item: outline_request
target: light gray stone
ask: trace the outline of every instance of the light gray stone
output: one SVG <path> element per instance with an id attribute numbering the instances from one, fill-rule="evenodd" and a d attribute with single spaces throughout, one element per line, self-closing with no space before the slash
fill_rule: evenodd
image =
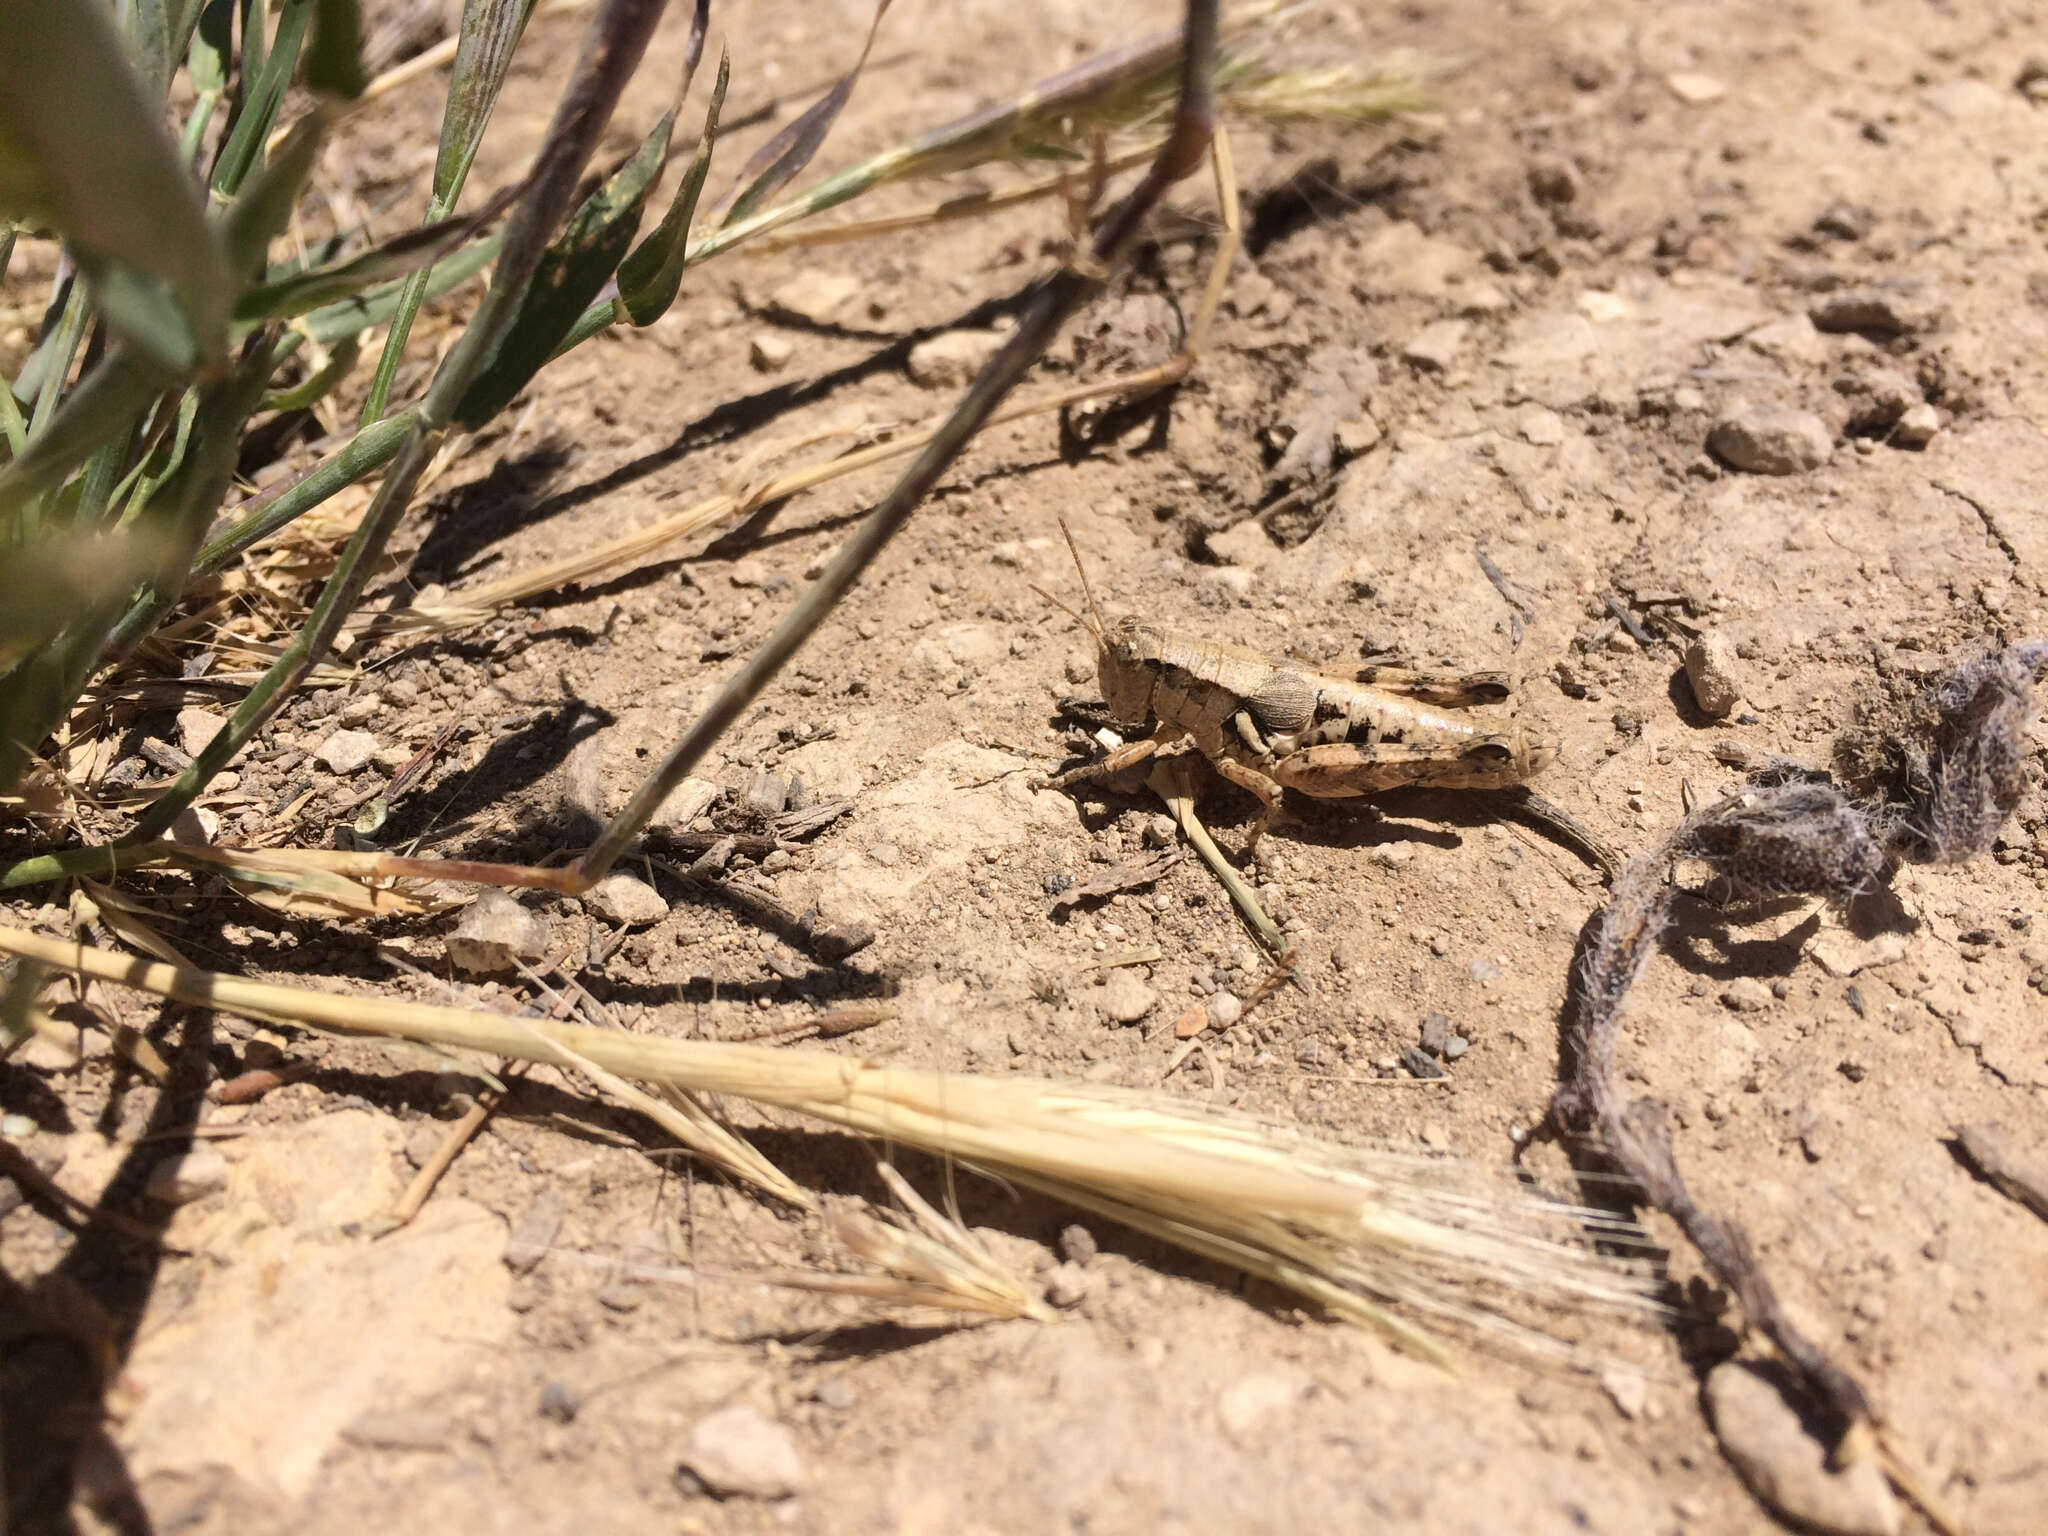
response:
<path id="1" fill-rule="evenodd" d="M 1837 1471 L 1829 1471 L 1825 1448 L 1808 1435 L 1798 1415 L 1771 1383 L 1747 1365 L 1732 1360 L 1716 1367 L 1708 1376 L 1705 1395 L 1716 1435 L 1731 1464 L 1756 1496 L 1777 1511 L 1816 1530 L 1840 1536 L 1897 1536 L 1902 1522 L 1876 1455 L 1866 1455 Z"/>
<path id="2" fill-rule="evenodd" d="M 1723 719 L 1733 712 L 1742 696 L 1734 647 L 1720 631 L 1707 631 L 1693 640 L 1686 650 L 1684 661 L 1686 675 L 1697 705 L 1703 714 L 1712 719 Z"/>
<path id="3" fill-rule="evenodd" d="M 707 1488 L 719 1495 L 773 1500 L 791 1497 L 803 1488 L 807 1473 L 790 1431 L 749 1406 L 739 1405 L 717 1411 L 698 1422 L 689 1434 L 682 1462 Z"/>
<path id="4" fill-rule="evenodd" d="M 1826 424 L 1811 412 L 1774 404 L 1758 404 L 1736 408 L 1717 419 L 1706 441 L 1711 452 L 1736 469 L 1758 474 L 1787 475 L 1809 471 L 1826 462 L 1832 453 L 1832 436 Z"/>
<path id="5" fill-rule="evenodd" d="M 517 961 L 537 962 L 545 953 L 550 937 L 547 923 L 502 890 L 486 890 L 465 911 L 457 926 L 444 940 L 448 958 L 457 969 L 474 974 L 490 974 L 515 969 Z"/>
<path id="6" fill-rule="evenodd" d="M 337 776 L 347 776 L 371 761 L 381 744 L 373 734 L 358 730 L 343 728 L 331 732 L 315 751 L 315 758 Z"/>
<path id="7" fill-rule="evenodd" d="M 646 882 L 631 874 L 615 872 L 598 881 L 582 898 L 587 909 L 604 920 L 627 926 L 639 926 L 659 922 L 669 911 L 667 902 Z"/>

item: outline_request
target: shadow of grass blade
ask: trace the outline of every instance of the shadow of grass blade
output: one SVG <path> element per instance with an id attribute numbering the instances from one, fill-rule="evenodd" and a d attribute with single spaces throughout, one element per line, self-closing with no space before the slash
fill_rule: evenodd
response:
<path id="1" fill-rule="evenodd" d="M 473 430 L 505 408 L 543 366 L 595 296 L 614 275 L 636 236 L 644 206 L 665 158 L 674 118 L 672 111 L 663 115 L 631 159 L 578 209 L 561 237 L 548 248 L 529 284 L 511 324 L 454 411 L 457 425 Z"/>
<path id="2" fill-rule="evenodd" d="M 623 261 L 618 272 L 620 300 L 633 324 L 642 328 L 660 318 L 676 300 L 687 257 L 689 233 L 717 140 L 719 118 L 729 82 L 729 55 L 723 51 L 703 131 L 694 155 L 658 228 Z"/>
<path id="3" fill-rule="evenodd" d="M 166 368 L 184 372 L 223 356 L 231 289 L 227 266 L 195 185 L 185 176 L 153 103 L 128 65 L 107 9 L 99 0 L 0 0 L 0 214 L 29 217 L 60 231 L 103 290 L 113 283 L 115 308 L 107 317 Z"/>
<path id="4" fill-rule="evenodd" d="M 430 226 L 444 220 L 456 205 L 535 0 L 465 0 L 438 146 L 431 197 L 423 222 Z M 400 292 L 360 419 L 366 426 L 382 417 L 419 308 L 429 294 L 426 276 L 417 274 Z"/>
<path id="5" fill-rule="evenodd" d="M 743 167 L 724 203 L 729 203 L 721 223 L 731 224 L 745 218 L 807 166 L 847 103 L 869 56 L 891 0 L 879 0 L 860 54 L 852 68 L 834 84 L 827 93 L 756 152 Z"/>

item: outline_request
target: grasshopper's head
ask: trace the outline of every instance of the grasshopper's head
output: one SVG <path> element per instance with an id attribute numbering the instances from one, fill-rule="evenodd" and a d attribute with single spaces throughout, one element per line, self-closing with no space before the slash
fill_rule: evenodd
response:
<path id="1" fill-rule="evenodd" d="M 1147 721 L 1156 662 L 1160 654 L 1160 630 L 1131 616 L 1111 623 L 1102 615 L 1066 522 L 1061 518 L 1060 526 L 1079 574 L 1086 601 L 1086 612 L 1079 612 L 1041 588 L 1032 589 L 1079 622 L 1095 641 L 1098 684 L 1111 716 L 1121 723 L 1138 724 Z"/>
<path id="2" fill-rule="evenodd" d="M 1140 726 L 1149 720 L 1161 649 L 1161 632 L 1158 627 L 1128 616 L 1106 628 L 1096 627 L 1098 685 L 1111 716 L 1121 723 Z"/>

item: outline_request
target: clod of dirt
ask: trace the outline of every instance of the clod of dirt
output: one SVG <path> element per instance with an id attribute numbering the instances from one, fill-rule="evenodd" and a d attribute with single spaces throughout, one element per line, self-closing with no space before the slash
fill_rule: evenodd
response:
<path id="1" fill-rule="evenodd" d="M 1871 367 L 1839 376 L 1834 385 L 1837 392 L 1854 402 L 1847 428 L 1854 434 L 1882 434 L 1892 427 L 1912 408 L 1924 403 L 1920 387 L 1893 368 Z"/>
<path id="2" fill-rule="evenodd" d="M 501 890 L 487 890 L 467 908 L 455 929 L 445 938 L 447 957 L 458 970 L 473 974 L 491 974 L 515 969 L 519 961 L 536 962 L 545 954 L 550 938 L 547 923 Z"/>
<path id="3" fill-rule="evenodd" d="M 766 373 L 778 372 L 787 367 L 794 357 L 794 345 L 788 338 L 772 333 L 759 333 L 749 342 L 749 357 L 753 367 L 758 371 Z"/>
<path id="4" fill-rule="evenodd" d="M 1930 330 L 1938 326 L 1947 304 L 1940 291 L 1923 284 L 1909 284 L 1848 290 L 1825 296 L 1808 311 L 1817 330 L 1830 333 L 1856 333 L 1883 339 Z"/>
<path id="5" fill-rule="evenodd" d="M 1759 1499 L 1792 1519 L 1837 1536 L 1896 1536 L 1902 1520 L 1875 1456 L 1865 1455 L 1837 1472 L 1828 1470 L 1824 1448 L 1806 1432 L 1799 1416 L 1771 1382 L 1747 1364 L 1731 1361 L 1718 1365 L 1707 1377 L 1705 1393 L 1713 1428 L 1730 1462 Z"/>
<path id="6" fill-rule="evenodd" d="M 1733 712 L 1743 695 L 1737 672 L 1735 649 L 1723 633 L 1708 631 L 1695 638 L 1687 648 L 1684 659 L 1685 672 L 1696 703 L 1702 713 L 1710 719 L 1723 719 Z"/>
<path id="7" fill-rule="evenodd" d="M 314 757 L 336 775 L 344 778 L 368 763 L 376 754 L 380 743 L 375 736 L 363 731 L 343 728 L 331 732 L 316 750 Z"/>
<path id="8" fill-rule="evenodd" d="M 1733 468 L 1756 474 L 1787 475 L 1809 471 L 1826 462 L 1832 451 L 1832 437 L 1825 423 L 1811 412 L 1774 404 L 1757 404 L 1737 408 L 1723 415 L 1712 427 L 1706 443 L 1711 452 Z"/>
<path id="9" fill-rule="evenodd" d="M 852 273 L 809 270 L 778 286 L 768 298 L 767 307 L 771 313 L 822 326 L 844 323 L 865 286 L 861 278 Z"/>
<path id="10" fill-rule="evenodd" d="M 804 1466 L 791 1433 L 750 1406 L 742 1405 L 720 1410 L 699 1421 L 691 1431 L 683 1456 L 684 1467 L 713 1493 L 721 1497 L 745 1497 L 769 1500 L 786 1498 L 799 1493 L 806 1479 Z"/>
<path id="11" fill-rule="evenodd" d="M 1675 72 L 1666 76 L 1666 85 L 1678 99 L 1688 105 L 1697 106 L 1708 105 L 1723 98 L 1728 90 L 1726 83 L 1714 76 L 1695 72 Z"/>
<path id="12" fill-rule="evenodd" d="M 1891 434 L 1891 441 L 1899 446 L 1912 449 L 1923 448 L 1939 434 L 1942 425 L 1940 412 L 1932 405 L 1923 402 L 1908 408 L 1899 418 Z"/>
<path id="13" fill-rule="evenodd" d="M 1340 426 L 1359 417 L 1379 379 L 1376 365 L 1364 348 L 1330 345 L 1321 348 L 1308 359 L 1301 378 L 1284 403 L 1279 421 L 1267 431 L 1268 441 L 1282 450 L 1266 477 L 1269 494 L 1326 480 L 1334 465 Z"/>
<path id="14" fill-rule="evenodd" d="M 1732 980 L 1721 994 L 1721 1002 L 1727 1007 L 1737 1012 L 1756 1012 L 1768 1009 L 1775 999 L 1769 987 L 1756 978 L 1740 977 Z"/>
<path id="15" fill-rule="evenodd" d="M 1004 334 L 990 330 L 964 330 L 944 333 L 914 347 L 907 358 L 906 369 L 913 382 L 927 389 L 965 388 L 1008 339 Z"/>
<path id="16" fill-rule="evenodd" d="M 1158 1002 L 1158 994 L 1127 969 L 1113 972 L 1098 994 L 1098 1004 L 1107 1019 L 1118 1024 L 1135 1024 L 1144 1018 Z"/>
<path id="17" fill-rule="evenodd" d="M 197 707 L 187 707 L 179 711 L 177 718 L 179 745 L 188 756 L 196 758 L 227 723 L 226 718 L 212 711 Z"/>
<path id="18" fill-rule="evenodd" d="M 187 1204 L 204 1198 L 226 1187 L 227 1167 L 221 1153 L 203 1145 L 183 1155 L 168 1158 L 155 1165 L 145 1188 L 148 1198 L 167 1204 Z"/>
<path id="19" fill-rule="evenodd" d="M 668 915 L 668 903 L 646 882 L 632 875 L 621 872 L 609 875 L 598 881 L 582 898 L 587 909 L 604 920 L 630 927 L 655 923 Z"/>
<path id="20" fill-rule="evenodd" d="M 1471 329 L 1471 322 L 1459 319 L 1448 319 L 1434 322 L 1426 326 L 1405 345 L 1402 351 L 1402 360 L 1417 368 L 1439 372 L 1447 370 L 1456 359 Z"/>
<path id="21" fill-rule="evenodd" d="M 502 1256 L 505 1265 L 515 1276 L 530 1273 L 540 1262 L 552 1246 L 566 1215 L 566 1197 L 558 1190 L 548 1190 L 539 1195 L 521 1215 L 508 1234 Z"/>

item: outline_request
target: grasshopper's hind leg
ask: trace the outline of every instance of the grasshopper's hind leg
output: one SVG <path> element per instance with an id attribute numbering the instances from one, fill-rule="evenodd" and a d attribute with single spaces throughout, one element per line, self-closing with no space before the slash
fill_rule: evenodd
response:
<path id="1" fill-rule="evenodd" d="M 1247 856 L 1254 855 L 1260 840 L 1270 824 L 1281 812 L 1283 791 L 1281 785 L 1268 775 L 1226 757 L 1213 759 L 1213 765 L 1224 778 L 1253 794 L 1261 803 L 1261 810 L 1251 828 L 1247 842 Z"/>

